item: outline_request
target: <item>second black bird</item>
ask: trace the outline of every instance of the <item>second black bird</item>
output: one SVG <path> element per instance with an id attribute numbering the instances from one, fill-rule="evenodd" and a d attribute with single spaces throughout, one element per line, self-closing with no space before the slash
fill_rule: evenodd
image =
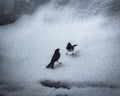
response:
<path id="1" fill-rule="evenodd" d="M 54 64 L 56 61 L 57 63 L 60 57 L 60 53 L 59 50 L 61 49 L 57 48 L 59 49 L 56 49 L 49 64 L 45 67 L 47 68 L 51 68 L 54 69 Z"/>
<path id="2" fill-rule="evenodd" d="M 66 50 L 69 51 L 65 54 L 68 55 L 68 52 L 72 52 L 72 55 L 74 55 L 74 48 L 79 45 L 74 44 L 76 45 L 72 45 L 69 41 L 66 47 Z"/>

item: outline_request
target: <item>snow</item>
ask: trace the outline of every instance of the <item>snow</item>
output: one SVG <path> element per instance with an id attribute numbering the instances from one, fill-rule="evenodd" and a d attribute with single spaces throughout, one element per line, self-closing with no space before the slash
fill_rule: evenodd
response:
<path id="1" fill-rule="evenodd" d="M 119 87 L 118 89 L 104 88 L 92 88 L 91 86 L 84 88 L 79 88 L 73 87 L 69 90 L 65 89 L 61 89 L 49 88 L 44 87 L 37 82 L 47 80 L 70 82 L 78 82 L 76 83 L 85 82 L 102 82 L 110 84 L 115 84 L 119 85 L 120 83 L 119 79 L 120 71 L 119 72 L 120 66 L 119 62 L 120 56 L 119 50 L 120 46 L 118 40 L 120 35 L 117 30 L 114 30 L 115 27 L 109 22 L 107 17 L 99 15 L 100 16 L 92 16 L 88 18 L 73 18 L 73 14 L 75 13 L 68 8 L 61 12 L 62 9 L 55 9 L 49 5 L 48 6 L 39 9 L 32 15 L 23 15 L 18 21 L 13 24 L 0 27 L 0 42 L 1 46 L 0 47 L 1 51 L 0 54 L 3 58 L 2 70 L 1 74 L 1 80 L 22 86 L 24 86 L 23 90 L 9 93 L 9 96 L 49 96 L 49 94 L 53 94 L 50 96 L 64 96 L 66 95 L 73 96 L 73 94 L 77 96 L 83 95 L 84 96 L 99 96 L 119 96 L 120 92 Z M 52 55 L 53 55 L 55 48 L 60 48 L 61 57 L 60 60 L 63 63 L 59 65 L 55 64 L 55 70 L 45 68 L 50 61 Z M 65 48 L 68 42 L 78 45 L 75 50 L 75 56 L 68 55 L 70 56 L 65 56 L 66 50 Z"/>

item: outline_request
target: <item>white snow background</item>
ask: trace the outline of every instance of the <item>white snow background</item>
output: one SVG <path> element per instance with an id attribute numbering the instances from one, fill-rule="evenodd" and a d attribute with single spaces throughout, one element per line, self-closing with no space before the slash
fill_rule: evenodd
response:
<path id="1" fill-rule="evenodd" d="M 110 84 L 120 86 L 120 54 L 119 50 L 120 48 L 119 35 L 120 37 L 119 28 L 119 24 L 115 18 L 110 18 L 105 15 L 99 14 L 99 15 L 81 16 L 76 11 L 74 7 L 69 6 L 61 7 L 57 7 L 52 1 L 50 3 L 37 9 L 35 13 L 30 15 L 23 15 L 18 21 L 13 24 L 8 25 L 0 27 L 0 48 L 1 50 L 0 55 L 2 59 L 1 70 L 1 78 L 0 80 L 5 82 L 10 86 L 14 85 L 16 90 L 8 91 L 4 91 L 2 87 L 8 86 L 6 85 L 1 85 L 0 90 L 1 88 L 0 94 L 7 96 L 119 96 L 120 92 L 119 88 L 109 88 L 109 86 L 104 88 L 104 85 L 101 89 L 98 84 L 105 84 L 109 85 Z M 74 85 L 70 89 L 58 88 L 58 89 L 46 87 L 41 85 L 39 81 L 43 81 L 46 80 L 66 82 Z M 61 57 L 60 60 L 62 63 L 61 65 L 55 64 L 55 69 L 47 69 L 45 68 L 49 62 L 56 48 L 60 48 Z M 65 56 L 66 50 L 65 48 L 68 42 L 78 45 L 75 50 L 75 56 L 68 55 L 70 56 Z M 81 82 L 84 86 L 84 82 L 86 84 L 84 87 L 80 87 Z M 93 87 L 94 83 L 98 85 L 97 87 Z M 20 90 L 18 89 L 21 85 Z"/>

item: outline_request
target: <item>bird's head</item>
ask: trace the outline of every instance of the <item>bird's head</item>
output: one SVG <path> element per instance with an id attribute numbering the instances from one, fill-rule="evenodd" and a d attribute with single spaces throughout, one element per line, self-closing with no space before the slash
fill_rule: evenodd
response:
<path id="1" fill-rule="evenodd" d="M 69 41 L 68 44 L 71 44 Z"/>
<path id="2" fill-rule="evenodd" d="M 59 51 L 60 49 L 61 48 L 57 48 L 56 51 Z"/>

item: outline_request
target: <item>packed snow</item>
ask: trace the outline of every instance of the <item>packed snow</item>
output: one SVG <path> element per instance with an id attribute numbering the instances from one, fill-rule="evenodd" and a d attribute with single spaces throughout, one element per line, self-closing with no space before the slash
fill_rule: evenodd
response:
<path id="1" fill-rule="evenodd" d="M 106 84 L 111 84 L 119 86 L 120 82 L 119 80 L 120 70 L 120 54 L 119 49 L 120 47 L 119 42 L 119 38 L 118 27 L 113 24 L 107 16 L 100 15 L 92 16 L 88 18 L 82 18 L 77 15 L 75 17 L 74 9 L 69 7 L 65 8 L 57 8 L 54 6 L 51 7 L 51 4 L 46 5 L 46 6 L 38 8 L 34 14 L 30 15 L 23 15 L 18 21 L 13 24 L 8 25 L 0 27 L 0 42 L 1 46 L 0 47 L 1 51 L 0 54 L 2 58 L 1 77 L 1 81 L 5 81 L 9 86 L 9 83 L 13 84 L 17 90 L 17 85 L 22 87 L 20 90 L 10 92 L 8 90 L 4 92 L 2 88 L 0 88 L 2 91 L 0 91 L 1 94 L 6 94 L 9 96 L 68 96 L 81 96 L 79 95 L 88 96 L 119 96 L 120 92 L 119 88 L 115 89 L 107 88 L 99 88 L 101 83 Z M 41 85 L 40 82 L 45 80 L 59 81 L 76 84 L 87 82 L 91 83 L 81 88 L 74 86 L 69 89 L 64 89 L 62 88 L 58 89 L 46 87 Z M 55 69 L 46 69 L 46 67 L 50 61 L 51 58 L 56 48 L 60 48 L 61 57 L 59 61 L 63 64 L 55 64 Z M 75 49 L 75 55 L 66 55 L 66 46 L 68 42 L 79 45 Z M 99 84 L 97 87 L 92 87 L 94 84 L 94 82 Z M 6 85 L 1 85 L 2 87 Z"/>

